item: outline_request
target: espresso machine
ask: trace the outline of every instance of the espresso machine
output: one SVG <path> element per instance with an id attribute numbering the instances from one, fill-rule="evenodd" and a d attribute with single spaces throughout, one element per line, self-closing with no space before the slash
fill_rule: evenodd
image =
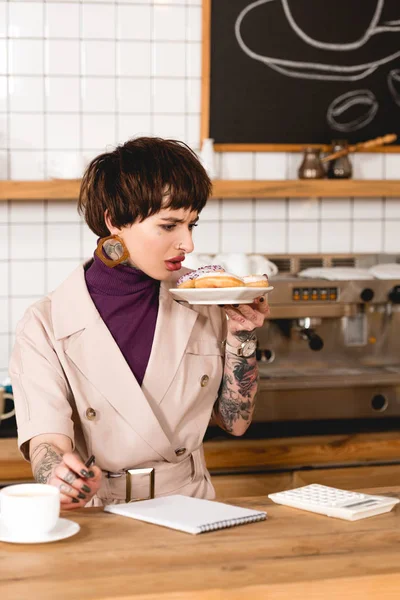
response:
<path id="1" fill-rule="evenodd" d="M 260 376 L 259 390 L 254 422 L 287 422 L 358 419 L 394 419 L 400 417 L 400 278 L 378 279 L 370 275 L 367 268 L 373 265 L 399 261 L 398 257 L 365 255 L 334 258 L 329 256 L 309 257 L 269 257 L 280 267 L 280 273 L 269 282 L 275 287 L 268 297 L 271 309 L 270 317 L 258 332 L 259 344 L 257 354 Z M 330 278 L 301 276 L 306 267 L 330 267 Z M 365 279 L 356 278 L 351 272 L 358 273 L 359 267 L 366 271 Z M 341 271 L 340 279 L 331 278 Z"/>

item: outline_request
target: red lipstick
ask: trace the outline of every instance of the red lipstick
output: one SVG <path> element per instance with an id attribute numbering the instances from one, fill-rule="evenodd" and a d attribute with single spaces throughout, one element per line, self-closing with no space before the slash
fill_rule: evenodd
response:
<path id="1" fill-rule="evenodd" d="M 181 255 L 179 256 L 173 257 L 166 260 L 165 263 L 167 270 L 172 271 L 176 271 L 181 269 L 183 260 L 185 259 L 185 255 Z"/>

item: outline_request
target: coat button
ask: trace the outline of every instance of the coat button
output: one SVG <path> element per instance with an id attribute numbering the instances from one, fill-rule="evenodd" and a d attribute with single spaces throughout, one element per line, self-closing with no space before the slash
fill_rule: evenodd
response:
<path id="1" fill-rule="evenodd" d="M 182 447 L 175 450 L 176 457 L 177 456 L 181 456 L 186 452 L 186 448 L 184 447 Z"/>
<path id="2" fill-rule="evenodd" d="M 203 375 L 201 378 L 200 385 L 201 383 L 201 387 L 206 387 L 209 381 L 209 376 L 207 375 Z"/>
<path id="3" fill-rule="evenodd" d="M 92 408 L 88 408 L 86 411 L 86 416 L 88 420 L 93 420 L 95 419 L 97 414 L 95 410 Z"/>

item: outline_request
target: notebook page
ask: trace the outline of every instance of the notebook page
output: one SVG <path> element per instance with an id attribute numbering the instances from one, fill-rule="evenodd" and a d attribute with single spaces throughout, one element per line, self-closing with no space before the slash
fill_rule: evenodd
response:
<path id="1" fill-rule="evenodd" d="M 194 534 L 206 531 L 228 527 L 266 518 L 266 512 L 253 510 L 218 502 L 179 495 L 174 495 L 148 500 L 124 504 L 110 505 L 106 506 L 104 511 L 164 526 Z"/>

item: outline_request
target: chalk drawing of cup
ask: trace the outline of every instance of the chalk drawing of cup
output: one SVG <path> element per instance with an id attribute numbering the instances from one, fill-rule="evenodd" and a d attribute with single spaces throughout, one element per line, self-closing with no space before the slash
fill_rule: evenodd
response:
<path id="1" fill-rule="evenodd" d="M 321 2 L 321 0 L 309 0 L 301 2 L 297 0 L 281 0 L 283 9 L 290 25 L 299 37 L 309 44 L 320 49 L 339 51 L 356 49 L 365 44 L 372 35 L 379 20 L 386 0 L 362 0 L 362 10 L 360 10 L 360 2 L 352 0 L 335 0 L 335 2 Z M 315 32 L 307 31 L 309 24 L 318 21 L 318 37 L 323 39 L 314 39 Z M 311 20 L 309 16 L 314 14 L 316 18 Z M 331 26 L 334 21 L 335 27 Z"/>
<path id="2" fill-rule="evenodd" d="M 335 98 L 328 108 L 327 113 L 327 121 L 332 129 L 341 132 L 352 132 L 362 128 L 371 122 L 374 118 L 378 110 L 379 106 L 378 102 L 374 94 L 370 90 L 364 89 L 347 92 Z"/>
<path id="3" fill-rule="evenodd" d="M 256 0 L 243 8 L 238 15 L 235 24 L 235 35 L 239 46 L 251 59 L 262 62 L 268 67 L 286 76 L 302 79 L 326 81 L 358 81 L 365 78 L 384 65 L 393 61 L 400 56 L 398 38 L 395 33 L 400 31 L 400 19 L 380 22 L 386 0 L 366 0 L 361 16 L 369 15 L 367 20 L 363 21 L 362 29 L 355 28 L 354 41 L 344 43 L 335 41 L 335 30 L 331 31 L 334 42 L 326 42 L 314 39 L 303 30 L 296 20 L 300 18 L 300 14 L 292 12 L 300 6 L 305 13 L 304 6 L 317 2 L 325 7 L 328 13 L 336 3 L 329 3 L 318 0 L 295 0 Z M 289 23 L 290 27 L 280 51 L 269 45 L 268 27 L 274 27 L 274 21 L 267 16 L 271 6 L 279 3 L 283 11 L 271 13 L 276 20 L 278 27 L 282 22 Z M 294 53 L 288 41 L 296 36 L 300 37 L 307 45 L 324 51 L 313 60 L 301 52 Z M 378 34 L 388 39 L 390 45 L 374 44 L 374 55 L 367 59 L 361 58 L 360 51 L 370 38 Z M 344 16 L 348 23 L 346 30 L 351 30 L 354 23 L 350 19 L 355 4 L 359 9 L 362 0 L 347 0 L 348 9 Z M 265 23 L 265 27 L 260 27 L 255 36 L 249 36 L 245 24 L 248 19 L 258 20 L 259 23 Z M 341 51 L 342 60 L 338 60 Z M 343 57 L 347 58 L 344 64 Z"/>

